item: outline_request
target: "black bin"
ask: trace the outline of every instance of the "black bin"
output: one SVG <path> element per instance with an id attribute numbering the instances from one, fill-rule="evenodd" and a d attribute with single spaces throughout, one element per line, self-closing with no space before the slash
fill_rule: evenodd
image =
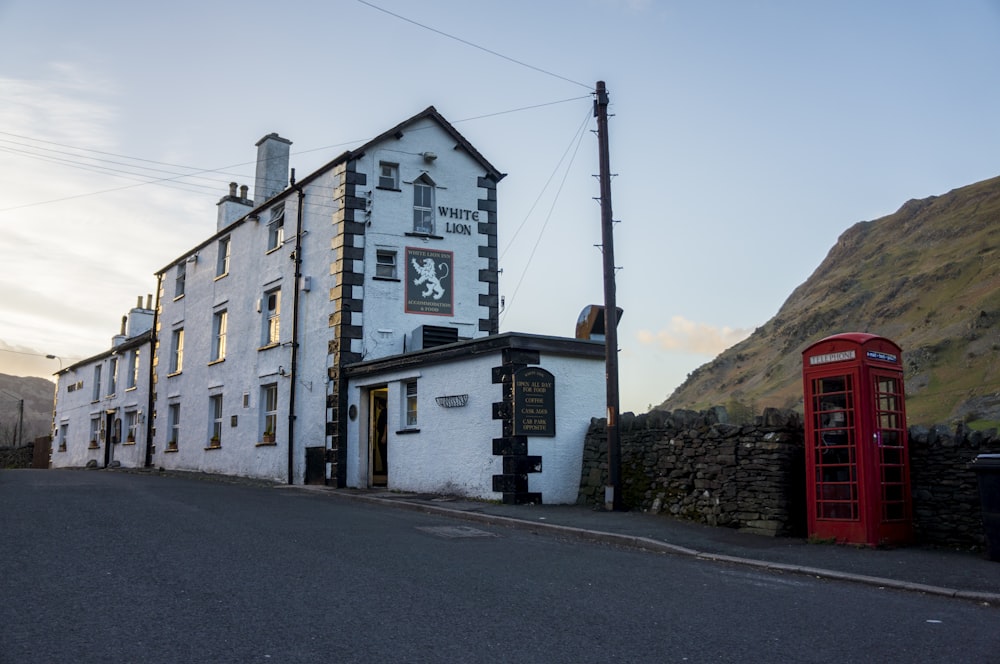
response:
<path id="1" fill-rule="evenodd" d="M 980 454 L 969 466 L 977 475 L 981 501 L 982 518 L 985 534 L 987 558 L 993 561 L 1000 561 L 1000 454 Z"/>

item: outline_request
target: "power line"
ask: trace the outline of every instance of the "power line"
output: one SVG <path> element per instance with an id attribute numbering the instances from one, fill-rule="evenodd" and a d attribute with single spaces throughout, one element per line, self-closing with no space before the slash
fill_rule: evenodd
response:
<path id="1" fill-rule="evenodd" d="M 533 246 L 524 269 L 521 273 L 520 277 L 511 296 L 504 313 L 504 319 L 510 310 L 510 306 L 517 294 L 531 264 L 534 255 L 539 245 L 545 230 L 553 214 L 560 195 L 583 138 L 585 134 L 585 129 L 590 117 L 590 112 L 589 108 L 587 114 L 577 133 L 575 138 L 576 144 L 573 154 L 565 170 L 561 181 L 544 222 Z"/>
<path id="2" fill-rule="evenodd" d="M 418 22 L 385 9 L 365 0 L 357 0 L 358 2 L 371 8 L 440 35 L 508 61 L 533 70 L 585 88 L 590 90 L 592 86 L 582 83 L 502 54 L 466 40 Z"/>

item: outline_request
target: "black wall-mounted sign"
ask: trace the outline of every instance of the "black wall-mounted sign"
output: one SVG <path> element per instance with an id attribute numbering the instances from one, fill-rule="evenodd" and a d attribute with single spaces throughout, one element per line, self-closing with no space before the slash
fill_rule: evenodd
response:
<path id="1" fill-rule="evenodd" d="M 554 375 L 545 369 L 536 367 L 525 367 L 514 372 L 513 379 L 513 435 L 554 437 L 556 433 L 555 384 Z"/>

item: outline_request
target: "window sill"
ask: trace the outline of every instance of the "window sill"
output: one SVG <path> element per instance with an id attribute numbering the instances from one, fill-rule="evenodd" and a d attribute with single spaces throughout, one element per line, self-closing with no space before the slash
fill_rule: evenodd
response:
<path id="1" fill-rule="evenodd" d="M 171 378 L 182 374 L 182 370 L 180 370 L 167 374 L 167 378 Z"/>
<path id="2" fill-rule="evenodd" d="M 401 279 L 394 277 L 387 277 L 375 275 L 372 278 L 377 281 L 400 282 Z"/>
<path id="3" fill-rule="evenodd" d="M 410 237 L 417 237 L 421 238 L 430 239 L 442 240 L 445 238 L 442 236 L 427 233 L 415 232 L 405 232 L 404 235 Z"/>
<path id="4" fill-rule="evenodd" d="M 268 442 L 263 441 L 255 444 L 256 447 L 269 446 L 275 446 L 278 444 L 274 441 Z"/>
<path id="5" fill-rule="evenodd" d="M 127 392 L 134 391 L 137 389 L 137 386 L 130 386 L 132 387 L 127 387 L 125 391 Z"/>
<path id="6" fill-rule="evenodd" d="M 137 443 L 134 441 L 127 441 L 121 444 L 124 446 L 133 446 Z"/>
<path id="7" fill-rule="evenodd" d="M 65 445 L 61 445 L 57 448 L 57 452 L 65 452 L 67 451 L 67 447 Z"/>
<path id="8" fill-rule="evenodd" d="M 88 446 L 88 449 L 94 450 L 95 449 L 100 449 L 100 445 L 92 441 Z"/>
<path id="9" fill-rule="evenodd" d="M 226 272 L 221 274 L 216 275 L 213 281 L 217 281 L 222 279 L 228 276 L 230 272 Z"/>
<path id="10" fill-rule="evenodd" d="M 225 361 L 225 360 L 224 356 L 223 358 L 219 358 L 211 361 L 208 364 L 208 366 L 212 366 L 218 364 L 219 364 Z"/>
<path id="11" fill-rule="evenodd" d="M 209 445 L 204 448 L 205 451 L 221 449 L 221 443 L 215 444 L 210 443 Z"/>
<path id="12" fill-rule="evenodd" d="M 177 453 L 178 451 L 177 447 L 172 448 L 168 448 L 164 450 L 164 453 Z"/>
<path id="13" fill-rule="evenodd" d="M 176 295 L 173 299 L 174 303 L 175 302 L 184 298 L 184 294 L 183 293 L 179 295 Z"/>
<path id="14" fill-rule="evenodd" d="M 379 190 L 397 192 L 401 192 L 401 189 L 393 187 L 387 187 L 377 186 L 376 189 Z"/>
<path id="15" fill-rule="evenodd" d="M 274 253 L 278 251 L 282 248 L 283 244 L 283 243 L 277 246 L 273 247 L 267 248 L 264 255 L 268 255 Z"/>
<path id="16" fill-rule="evenodd" d="M 400 435 L 415 434 L 420 433 L 421 430 L 418 428 L 409 428 L 396 431 L 396 435 Z"/>
<path id="17" fill-rule="evenodd" d="M 281 346 L 280 342 L 272 342 L 258 348 L 258 351 L 263 351 L 275 348 Z"/>

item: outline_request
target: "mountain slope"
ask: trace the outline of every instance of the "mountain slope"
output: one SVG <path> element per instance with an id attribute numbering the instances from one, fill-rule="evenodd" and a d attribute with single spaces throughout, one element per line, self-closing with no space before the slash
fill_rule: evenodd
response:
<path id="1" fill-rule="evenodd" d="M 1000 421 L 1000 337 L 997 326 L 1000 317 L 1000 177 L 950 191 L 944 195 L 906 202 L 896 213 L 874 221 L 858 223 L 843 233 L 815 272 L 791 294 L 774 317 L 749 337 L 693 372 L 659 408 L 703 408 L 723 404 L 759 412 L 765 406 L 802 409 L 801 351 L 823 337 L 842 332 L 867 332 L 886 336 L 903 347 L 909 422 L 929 424 L 954 419 Z"/>
<path id="2" fill-rule="evenodd" d="M 23 400 L 23 443 L 29 443 L 36 437 L 48 434 L 51 428 L 55 385 L 52 381 L 36 377 L 18 377 L 0 373 L 0 447 L 16 444 L 18 435 L 19 402 Z"/>

